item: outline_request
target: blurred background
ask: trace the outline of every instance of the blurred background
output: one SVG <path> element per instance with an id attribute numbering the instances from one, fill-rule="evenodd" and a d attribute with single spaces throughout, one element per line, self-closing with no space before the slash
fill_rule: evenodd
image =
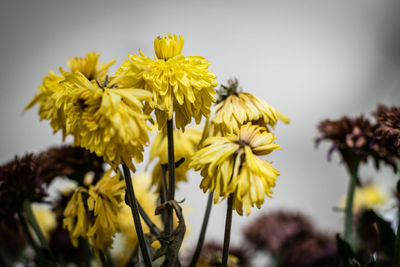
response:
<path id="1" fill-rule="evenodd" d="M 154 57 L 153 41 L 156 36 L 169 32 L 183 35 L 185 42 L 183 55 L 201 55 L 208 59 L 219 83 L 224 84 L 230 77 L 237 77 L 243 89 L 263 99 L 292 119 L 289 126 L 279 122 L 275 130 L 277 141 L 283 148 L 267 157 L 281 173 L 276 186 L 273 199 L 267 199 L 261 210 L 253 209 L 252 215 L 241 217 L 234 213 L 232 244 L 240 244 L 242 237 L 239 233 L 246 224 L 263 212 L 281 209 L 299 210 L 310 216 L 320 228 L 332 232 L 342 231 L 342 213 L 334 210 L 347 187 L 347 174 L 337 155 L 328 163 L 326 155 L 330 144 L 321 144 L 317 150 L 314 143 L 317 133 L 317 123 L 326 118 L 336 119 L 344 115 L 356 116 L 363 113 L 369 116 L 377 103 L 399 105 L 400 37 L 400 5 L 390 1 L 285 1 L 184 1 L 65 1 L 15 1 L 2 1 L 0 11 L 0 33 L 2 37 L 0 53 L 0 115 L 0 164 L 27 152 L 38 152 L 61 143 L 61 134 L 54 135 L 47 121 L 39 122 L 37 107 L 22 114 L 23 109 L 35 94 L 43 76 L 51 69 L 58 70 L 59 66 L 66 67 L 66 60 L 74 56 L 83 56 L 90 51 L 102 52 L 102 62 L 115 58 L 117 62 L 111 72 L 130 54 L 137 53 L 139 48 L 147 56 Z M 178 200 L 185 199 L 185 205 L 189 207 L 186 217 L 190 225 L 189 244 L 194 244 L 200 228 L 207 197 L 199 188 L 201 176 L 191 171 L 189 184 L 181 185 L 177 196 Z M 213 207 L 207 236 L 222 242 L 226 201 Z M 378 173 L 368 166 L 361 169 L 361 179 L 376 181 L 388 190 L 397 181 L 391 169 L 385 167 Z M 138 171 L 144 170 L 145 163 L 138 164 Z"/>

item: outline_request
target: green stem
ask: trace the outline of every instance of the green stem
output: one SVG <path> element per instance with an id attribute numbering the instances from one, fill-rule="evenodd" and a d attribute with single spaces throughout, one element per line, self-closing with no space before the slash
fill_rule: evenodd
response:
<path id="1" fill-rule="evenodd" d="M 358 162 L 353 168 L 349 168 L 350 175 L 349 184 L 346 200 L 345 216 L 344 235 L 344 239 L 348 242 L 352 241 L 351 240 L 352 230 L 353 208 L 354 194 L 357 182 L 358 172 Z"/>
<path id="2" fill-rule="evenodd" d="M 224 239 L 223 249 L 222 260 L 222 267 L 227 267 L 229 251 L 229 247 L 231 231 L 232 219 L 233 198 L 233 197 L 231 194 L 228 199 L 227 209 L 226 218 L 225 230 Z"/>
<path id="3" fill-rule="evenodd" d="M 161 234 L 161 230 L 155 224 L 148 215 L 140 204 L 141 203 L 137 202 L 138 206 L 139 212 L 144 221 L 150 229 L 151 233 L 157 236 L 158 236 Z"/>
<path id="4" fill-rule="evenodd" d="M 397 204 L 399 204 L 398 211 L 398 223 L 396 236 L 395 243 L 394 260 L 394 266 L 400 266 L 400 203 Z"/>
<path id="5" fill-rule="evenodd" d="M 48 253 L 48 255 L 52 261 L 56 262 L 56 259 L 49 246 L 48 245 L 46 240 L 33 213 L 31 206 L 31 203 L 27 200 L 26 199 L 23 203 L 23 208 L 26 215 L 30 224 L 36 235 L 41 245 Z"/>
<path id="6" fill-rule="evenodd" d="M 167 121 L 168 149 L 168 184 L 168 200 L 174 200 L 175 196 L 175 169 L 174 146 L 173 124 L 173 120 L 171 119 Z M 166 228 L 166 233 L 167 235 L 171 235 L 173 231 L 173 211 L 172 207 L 168 206 L 168 212 L 167 219 L 168 217 Z"/>
<path id="7" fill-rule="evenodd" d="M 189 267 L 195 267 L 200 255 L 204 241 L 210 215 L 212 206 L 213 194 L 213 192 L 210 192 L 208 198 L 205 214 L 203 220 L 202 226 L 199 237 L 197 245 Z"/>
<path id="8" fill-rule="evenodd" d="M 101 262 L 103 267 L 108 267 L 108 264 L 105 256 L 103 252 L 101 251 L 100 250 L 99 254 Z"/>
<path id="9" fill-rule="evenodd" d="M 34 239 L 30 231 L 27 223 L 22 213 L 23 212 L 18 212 L 18 217 L 24 231 L 29 242 L 37 253 L 40 253 L 39 248 Z"/>
<path id="10" fill-rule="evenodd" d="M 144 263 L 146 267 L 150 267 L 152 266 L 151 262 L 144 237 L 140 218 L 138 210 L 137 199 L 136 199 L 133 186 L 129 168 L 124 164 L 123 165 L 124 177 L 125 179 L 127 195 L 128 195 L 129 206 L 130 206 L 138 239 L 140 248 L 144 262 Z"/>

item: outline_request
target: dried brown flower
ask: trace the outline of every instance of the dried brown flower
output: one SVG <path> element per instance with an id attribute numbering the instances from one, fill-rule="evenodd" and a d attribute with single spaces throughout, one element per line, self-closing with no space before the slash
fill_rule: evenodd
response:
<path id="1" fill-rule="evenodd" d="M 318 233 L 314 233 L 288 243 L 283 247 L 279 256 L 278 265 L 280 267 L 322 267 L 320 266 L 329 267 L 335 267 L 340 266 L 340 258 L 338 254 L 336 241 L 333 237 Z"/>
<path id="2" fill-rule="evenodd" d="M 388 107 L 383 105 L 379 105 L 375 114 L 379 125 L 375 132 L 377 136 L 385 141 L 389 144 L 389 148 L 398 156 L 400 156 L 400 107 Z"/>
<path id="3" fill-rule="evenodd" d="M 376 168 L 379 168 L 380 162 L 382 161 L 391 166 L 396 172 L 395 156 L 387 147 L 387 143 L 385 140 L 378 138 L 375 133 L 378 127 L 378 124 L 373 124 L 367 119 L 362 116 L 353 119 L 348 117 L 343 117 L 339 120 L 334 121 L 330 120 L 324 120 L 317 126 L 320 133 L 320 137 L 316 141 L 317 146 L 321 140 L 327 140 L 333 143 L 331 148 L 328 153 L 328 160 L 330 160 L 332 154 L 335 150 L 339 151 L 344 161 L 351 170 L 359 162 L 365 163 L 370 156 L 374 161 Z"/>
<path id="4" fill-rule="evenodd" d="M 284 244 L 290 240 L 297 239 L 314 231 L 312 224 L 306 217 L 298 213 L 278 211 L 276 212 L 271 212 L 260 216 L 254 221 L 247 226 L 244 230 L 244 234 L 248 242 L 252 244 L 257 250 L 267 250 L 274 254 L 278 254 Z"/>
<path id="5" fill-rule="evenodd" d="M 12 214 L 18 211 L 22 208 L 22 204 L 26 199 L 32 202 L 41 200 L 45 196 L 44 185 L 39 176 L 39 169 L 41 161 L 40 157 L 34 156 L 32 153 L 20 158 L 16 156 L 13 160 L 0 167 L 0 219 L 4 216 Z"/>
<path id="6" fill-rule="evenodd" d="M 221 243 L 210 241 L 204 244 L 201 252 L 198 264 L 200 266 L 221 266 L 222 252 L 223 248 Z M 249 252 L 243 247 L 239 247 L 231 246 L 229 249 L 229 258 L 232 262 L 231 266 L 234 265 L 234 266 L 247 267 L 251 266 L 250 263 Z"/>
<path id="7" fill-rule="evenodd" d="M 41 154 L 42 162 L 40 170 L 40 175 L 43 180 L 48 183 L 57 176 L 66 176 L 81 183 L 84 176 L 87 172 L 93 171 L 95 175 L 95 180 L 94 182 L 101 178 L 104 172 L 103 165 L 104 161 L 102 157 L 98 157 L 96 154 L 92 153 L 85 149 L 80 147 L 74 147 L 67 145 L 66 146 L 54 147 L 49 149 Z"/>

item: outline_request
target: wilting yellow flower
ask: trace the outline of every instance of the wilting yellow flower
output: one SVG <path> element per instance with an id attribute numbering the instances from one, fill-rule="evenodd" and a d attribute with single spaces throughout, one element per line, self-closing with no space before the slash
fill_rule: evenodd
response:
<path id="1" fill-rule="evenodd" d="M 128 205 L 124 204 L 118 215 L 118 219 L 120 227 L 121 233 L 118 243 L 111 252 L 115 261 L 115 266 L 126 266 L 133 252 L 138 247 L 138 241 L 132 217 L 131 209 Z M 154 223 L 160 227 L 161 225 L 161 217 L 155 215 L 155 210 L 157 206 L 157 195 L 153 193 L 149 190 L 151 184 L 150 183 L 151 179 L 150 174 L 145 172 L 133 176 L 132 182 L 135 192 L 138 201 Z M 150 231 L 147 225 L 142 218 L 142 225 L 144 233 L 149 233 Z"/>
<path id="2" fill-rule="evenodd" d="M 84 199 L 83 195 L 87 196 L 87 191 L 84 187 L 79 187 L 75 189 L 75 190 L 64 211 L 63 227 L 68 230 L 70 239 L 73 246 L 77 247 L 79 238 L 80 237 L 87 238 L 87 233 L 89 229 L 90 223 L 88 215 L 88 212 L 85 207 Z"/>
<path id="3" fill-rule="evenodd" d="M 272 189 L 275 185 L 276 178 L 280 172 L 274 168 L 271 163 L 258 157 L 261 155 L 267 155 L 276 149 L 280 149 L 279 145 L 272 143 L 275 138 L 273 134 L 268 132 L 265 128 L 248 123 L 240 128 L 238 134 L 231 134 L 221 137 L 210 137 L 205 140 L 201 149 L 195 153 L 189 166 L 201 171 L 203 179 L 200 185 L 204 192 L 208 190 L 214 193 L 214 202 L 218 203 L 219 199 L 228 197 L 232 194 L 234 200 L 233 207 L 241 216 L 243 213 L 243 208 L 248 216 L 255 203 L 259 209 L 264 201 L 265 194 L 271 198 Z"/>
<path id="4" fill-rule="evenodd" d="M 108 70 L 111 65 L 115 63 L 115 58 L 106 64 L 98 62 L 98 60 L 100 53 L 93 52 L 89 52 L 85 58 L 78 57 L 74 57 L 68 60 L 68 64 L 71 73 L 79 72 L 85 76 L 88 80 L 98 80 L 102 82 L 107 74 Z M 61 72 L 64 72 L 61 67 Z"/>
<path id="5" fill-rule="evenodd" d="M 380 188 L 373 184 L 369 184 L 363 187 L 357 187 L 354 194 L 353 205 L 353 211 L 358 212 L 365 209 L 375 208 L 383 204 L 387 201 L 388 197 Z M 344 210 L 346 206 L 346 196 L 342 196 L 339 207 Z"/>
<path id="6" fill-rule="evenodd" d="M 50 206 L 37 203 L 33 203 L 32 206 L 33 213 L 42 232 L 44 236 L 47 240 L 49 240 L 51 232 L 57 227 L 57 222 L 55 213 L 52 211 Z"/>
<path id="7" fill-rule="evenodd" d="M 103 156 L 105 161 L 114 166 L 124 162 L 130 169 L 134 170 L 135 168 L 132 162 L 132 157 L 138 162 L 142 161 L 143 146 L 147 144 L 149 140 L 148 133 L 149 127 L 145 121 L 150 117 L 142 112 L 143 105 L 141 100 L 146 100 L 152 97 L 150 93 L 141 89 L 121 88 L 112 81 L 106 82 L 102 85 L 95 81 L 90 81 L 80 73 L 66 75 L 66 79 L 63 83 L 69 94 L 68 99 L 68 103 L 65 108 L 66 120 L 66 131 L 74 136 L 74 144 L 82 147 L 94 152 L 99 156 Z"/>
<path id="8" fill-rule="evenodd" d="M 205 58 L 198 56 L 185 56 L 180 53 L 183 46 L 183 37 L 172 36 L 168 33 L 168 37 L 157 37 L 155 41 L 155 51 L 157 58 L 151 59 L 145 56 L 139 51 L 141 55 L 129 55 L 129 59 L 124 62 L 118 70 L 116 75 L 121 75 L 121 79 L 119 82 L 129 87 L 143 88 L 151 92 L 153 96 L 146 109 L 148 113 L 155 109 L 155 113 L 158 123 L 159 129 L 165 129 L 167 120 L 172 119 L 174 111 L 175 113 L 175 124 L 178 129 L 183 129 L 194 118 L 197 124 L 200 123 L 202 116 L 209 116 L 212 103 L 216 101 L 215 92 L 214 88 L 217 84 L 215 75 L 208 68 L 210 64 Z"/>
<path id="9" fill-rule="evenodd" d="M 87 235 L 89 239 L 89 244 L 94 248 L 104 252 L 106 248 L 111 246 L 113 237 L 116 232 L 119 232 L 120 228 L 118 219 L 118 215 L 123 205 L 125 193 L 125 185 L 124 181 L 119 179 L 120 177 L 119 171 L 114 177 L 110 177 L 112 169 L 111 169 L 105 173 L 103 178 L 94 186 L 90 186 L 88 193 L 89 193 L 89 197 L 87 201 L 88 209 L 93 212 L 95 218 L 94 222 L 90 227 Z"/>
<path id="10" fill-rule="evenodd" d="M 62 75 L 58 75 L 54 71 L 50 71 L 48 76 L 43 77 L 43 82 L 39 87 L 40 92 L 36 94 L 30 103 L 26 106 L 24 110 L 30 109 L 37 104 L 39 105 L 39 115 L 41 120 L 50 120 L 50 124 L 55 134 L 58 130 L 62 130 L 64 140 L 66 135 L 64 109 L 66 104 L 66 99 L 68 92 L 60 82 L 64 80 L 64 76 L 70 73 L 60 68 Z M 95 79 L 103 80 L 109 68 L 116 60 L 113 60 L 106 64 L 98 63 L 98 59 L 100 53 L 91 52 L 86 55 L 86 58 L 80 58 L 76 57 L 68 60 L 68 63 L 71 73 L 80 72 L 90 80 Z"/>
<path id="11" fill-rule="evenodd" d="M 39 104 L 39 115 L 41 120 L 50 120 L 50 124 L 53 129 L 54 134 L 61 129 L 63 132 L 63 138 L 65 138 L 65 129 L 64 104 L 64 99 L 67 94 L 64 87 L 58 83 L 65 79 L 61 76 L 56 74 L 52 71 L 50 71 L 48 76 L 43 78 L 43 83 L 38 87 L 40 92 L 36 94 L 30 103 L 26 106 L 24 110 L 31 109 L 34 105 Z"/>
<path id="12" fill-rule="evenodd" d="M 180 130 L 174 129 L 174 138 L 177 142 L 174 147 L 175 159 L 179 160 L 182 158 L 186 159 L 179 167 L 175 169 L 175 174 L 176 182 L 187 181 L 187 172 L 189 169 L 189 164 L 192 156 L 195 152 L 200 141 L 202 133 L 200 130 L 194 127 L 186 129 L 184 133 Z M 157 160 L 152 173 L 152 185 L 156 185 L 158 190 L 160 190 L 162 185 L 162 175 L 161 168 L 160 164 L 168 164 L 168 144 L 167 135 L 160 131 L 152 144 L 150 152 L 150 161 L 157 159 Z M 168 170 L 165 176 L 168 177 Z"/>
<path id="13" fill-rule="evenodd" d="M 213 109 L 214 115 L 210 122 L 210 136 L 222 136 L 231 133 L 238 133 L 241 126 L 249 122 L 253 124 L 265 127 L 269 126 L 273 127 L 277 124 L 278 119 L 288 124 L 290 121 L 287 117 L 264 101 L 249 93 L 243 93 L 241 92 L 232 94 L 216 105 Z"/>
<path id="14" fill-rule="evenodd" d="M 118 219 L 118 215 L 123 204 L 125 189 L 124 181 L 119 179 L 120 175 L 119 173 L 111 177 L 112 169 L 109 169 L 104 175 L 94 186 L 90 186 L 89 190 L 82 187 L 78 187 L 69 201 L 64 211 L 63 227 L 68 230 L 71 241 L 74 246 L 78 246 L 79 237 L 87 238 L 96 255 L 99 250 L 103 251 L 112 244 L 112 239 L 115 233 L 119 231 L 120 227 Z"/>

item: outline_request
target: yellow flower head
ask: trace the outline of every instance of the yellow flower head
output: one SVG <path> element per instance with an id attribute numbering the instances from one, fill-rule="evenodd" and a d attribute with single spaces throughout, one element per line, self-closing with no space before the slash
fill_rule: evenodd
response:
<path id="1" fill-rule="evenodd" d="M 52 232 L 57 226 L 57 222 L 55 213 L 52 211 L 50 206 L 45 204 L 34 203 L 32 206 L 33 213 L 43 234 L 48 241 Z"/>
<path id="2" fill-rule="evenodd" d="M 194 118 L 197 124 L 200 123 L 202 116 L 209 116 L 212 103 L 216 101 L 215 92 L 214 88 L 217 84 L 215 75 L 207 68 L 210 64 L 205 58 L 198 56 L 184 56 L 180 54 L 181 46 L 183 46 L 183 38 L 179 39 L 171 36 L 170 38 L 157 38 L 155 41 L 157 58 L 153 60 L 145 56 L 139 51 L 141 55 L 129 55 L 129 59 L 125 61 L 117 71 L 117 75 L 121 75 L 120 83 L 128 87 L 143 88 L 151 92 L 153 96 L 145 110 L 149 113 L 154 109 L 158 124 L 159 129 L 165 129 L 167 120 L 172 119 L 174 111 L 175 113 L 175 124 L 178 129 L 183 129 Z M 168 57 L 164 59 L 161 57 Z"/>
<path id="3" fill-rule="evenodd" d="M 183 48 L 184 43 L 184 39 L 180 34 L 178 38 L 174 33 L 173 37 L 172 35 L 168 33 L 168 37 L 164 37 L 164 35 L 160 36 L 157 37 L 154 41 L 154 48 L 156 56 L 158 59 L 162 59 L 167 60 L 176 56 L 180 54 Z"/>
<path id="4" fill-rule="evenodd" d="M 86 78 L 95 80 L 96 79 L 102 80 L 107 74 L 108 68 L 116 61 L 113 60 L 106 64 L 100 63 L 100 67 L 98 61 L 99 53 L 91 52 L 86 55 L 86 58 L 81 58 L 75 57 L 67 61 L 71 72 L 64 71 L 61 67 L 60 70 L 63 75 L 57 75 L 54 71 L 50 71 L 48 76 L 43 77 L 43 83 L 38 88 L 40 92 L 36 94 L 30 103 L 26 106 L 24 110 L 30 109 L 37 104 L 39 105 L 39 115 L 41 120 L 49 120 L 54 132 L 55 133 L 61 129 L 63 133 L 63 138 L 64 140 L 66 135 L 64 110 L 66 103 L 66 99 L 68 95 L 68 92 L 60 82 L 64 80 L 64 76 L 70 73 L 81 72 Z"/>
<path id="5" fill-rule="evenodd" d="M 214 109 L 215 114 L 211 120 L 210 131 L 211 129 L 211 135 L 225 135 L 231 133 L 238 133 L 240 126 L 248 122 L 265 127 L 269 125 L 273 127 L 277 124 L 278 119 L 288 124 L 290 121 L 287 117 L 264 101 L 256 97 L 249 93 L 238 93 L 236 94 L 232 94 L 223 101 L 216 105 Z"/>
<path id="6" fill-rule="evenodd" d="M 353 207 L 353 212 L 358 212 L 364 209 L 368 209 L 375 208 L 381 205 L 386 203 L 388 197 L 380 188 L 373 184 L 369 184 L 363 187 L 357 187 L 354 194 Z M 346 206 L 346 196 L 342 196 L 339 207 L 344 210 Z"/>
<path id="7" fill-rule="evenodd" d="M 89 219 L 85 205 L 87 205 L 85 200 L 87 196 L 87 189 L 81 187 L 76 188 L 65 209 L 63 215 L 64 215 L 63 224 L 64 229 L 68 229 L 70 239 L 73 246 L 77 247 L 78 245 L 79 237 L 87 238 L 87 233 L 89 229 L 90 223 Z"/>
<path id="8" fill-rule="evenodd" d="M 123 180 L 120 180 L 120 174 L 118 173 L 112 177 L 110 177 L 112 169 L 108 170 L 104 176 L 95 186 L 91 186 L 88 191 L 89 197 L 87 201 L 88 209 L 94 213 L 95 220 L 89 229 L 87 235 L 89 239 L 89 244 L 94 248 L 104 252 L 106 248 L 111 246 L 113 237 L 115 233 L 120 231 L 120 228 L 118 219 L 118 215 L 123 205 L 125 193 L 125 184 Z"/>
<path id="9" fill-rule="evenodd" d="M 112 168 L 104 174 L 103 178 L 98 181 L 95 186 L 90 186 L 89 190 L 82 187 L 78 187 L 69 201 L 64 211 L 63 227 L 69 231 L 71 241 L 74 246 L 78 246 L 79 237 L 88 238 L 89 243 L 93 249 L 95 254 L 100 250 L 104 252 L 106 248 L 111 246 L 114 234 L 120 230 L 118 215 L 123 204 L 125 189 L 125 185 L 124 181 L 120 180 L 120 174 L 118 173 L 111 178 Z"/>
<path id="10" fill-rule="evenodd" d="M 121 233 L 122 234 L 117 245 L 111 252 L 115 261 L 115 266 L 126 266 L 133 252 L 138 246 L 138 241 L 132 218 L 132 215 L 130 207 L 124 203 L 123 206 L 118 215 L 118 219 L 120 227 Z M 161 220 L 160 216 L 156 216 L 154 212 L 157 206 L 157 195 L 149 191 L 151 178 L 149 173 L 145 172 L 143 173 L 137 174 L 132 177 L 132 182 L 135 192 L 138 201 L 154 223 L 161 228 Z M 145 234 L 150 232 L 150 231 L 146 223 L 142 220 L 143 230 Z"/>
<path id="11" fill-rule="evenodd" d="M 151 94 L 145 90 L 125 88 L 120 88 L 112 81 L 108 83 L 107 80 L 102 86 L 96 81 L 90 81 L 80 73 L 66 75 L 66 79 L 63 84 L 69 93 L 65 109 L 66 119 L 66 132 L 74 136 L 74 144 L 82 147 L 94 152 L 99 156 L 103 156 L 105 161 L 114 166 L 124 162 L 130 169 L 134 170 L 135 168 L 132 162 L 132 157 L 138 162 L 142 161 L 143 146 L 149 141 L 148 133 L 149 127 L 145 121 L 150 117 L 142 112 L 143 105 L 142 101 L 150 98 Z"/>
<path id="12" fill-rule="evenodd" d="M 195 153 L 189 166 L 201 171 L 203 179 L 200 185 L 204 192 L 208 190 L 214 193 L 214 202 L 217 203 L 221 197 L 225 198 L 232 195 L 234 199 L 233 207 L 241 216 L 243 213 L 243 208 L 248 216 L 255 203 L 259 209 L 263 203 L 265 195 L 271 198 L 272 189 L 275 185 L 276 178 L 280 173 L 269 162 L 261 159 L 258 156 L 270 154 L 274 149 L 280 149 L 279 145 L 272 143 L 275 138 L 273 134 L 268 132 L 265 128 L 248 123 L 240 128 L 238 134 L 230 134 L 226 136 L 218 137 L 209 137 L 205 140 L 201 149 Z"/>
<path id="13" fill-rule="evenodd" d="M 184 133 L 180 130 L 174 130 L 174 139 L 179 142 L 174 147 L 175 158 L 179 161 L 182 157 L 186 160 L 175 170 L 176 182 L 187 181 L 187 172 L 189 169 L 189 164 L 192 156 L 195 152 L 200 141 L 202 133 L 199 129 L 193 127 L 186 129 Z M 157 158 L 157 160 L 152 173 L 152 185 L 156 185 L 158 190 L 160 190 L 162 185 L 162 179 L 161 164 L 168 164 L 168 143 L 167 136 L 161 131 L 160 131 L 152 144 L 150 152 L 150 159 L 151 161 Z M 168 170 L 165 176 L 168 177 Z"/>
<path id="14" fill-rule="evenodd" d="M 85 58 L 79 57 L 74 57 L 68 60 L 68 64 L 71 73 L 81 72 L 88 80 L 94 80 L 98 79 L 99 81 L 103 81 L 103 80 L 107 74 L 108 70 L 111 65 L 115 63 L 115 58 L 106 64 L 97 62 L 100 55 L 100 53 L 93 52 L 89 52 Z M 60 67 L 62 74 L 64 71 Z"/>

